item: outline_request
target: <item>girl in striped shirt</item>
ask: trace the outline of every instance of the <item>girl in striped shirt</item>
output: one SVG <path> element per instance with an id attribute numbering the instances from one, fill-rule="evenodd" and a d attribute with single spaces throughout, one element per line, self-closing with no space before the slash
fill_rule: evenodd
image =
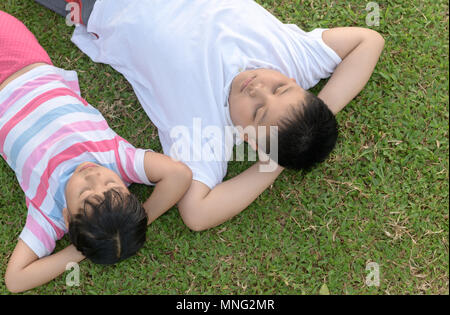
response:
<path id="1" fill-rule="evenodd" d="M 101 113 L 81 98 L 76 73 L 54 67 L 47 54 L 27 28 L 19 21 L 7 13 L 0 11 L 0 154 L 13 170 L 25 195 L 28 212 L 26 223 L 7 267 L 5 278 L 7 288 L 12 292 L 24 291 L 48 282 L 64 272 L 68 263 L 80 261 L 86 257 L 95 263 L 112 264 L 132 256 L 142 247 L 145 240 L 147 225 L 173 206 L 186 192 L 192 180 L 192 173 L 188 167 L 164 155 L 151 151 L 136 148 L 111 130 Z M 153 192 L 144 205 L 127 189 L 132 182 L 155 186 Z M 53 255 L 56 241 L 62 238 L 68 232 L 72 245 Z"/>

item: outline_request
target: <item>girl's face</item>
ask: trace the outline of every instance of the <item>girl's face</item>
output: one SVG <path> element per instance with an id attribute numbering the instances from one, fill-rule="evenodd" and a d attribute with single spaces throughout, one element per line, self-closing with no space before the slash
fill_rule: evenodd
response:
<path id="1" fill-rule="evenodd" d="M 118 175 L 113 171 L 105 167 L 89 162 L 85 162 L 78 166 L 67 183 L 65 191 L 67 206 L 72 215 L 78 213 L 84 206 L 86 200 L 93 201 L 94 203 L 99 202 L 104 199 L 104 193 L 112 189 L 125 194 L 130 194 L 126 186 Z M 68 210 L 64 208 L 63 213 L 67 226 L 69 219 Z"/>

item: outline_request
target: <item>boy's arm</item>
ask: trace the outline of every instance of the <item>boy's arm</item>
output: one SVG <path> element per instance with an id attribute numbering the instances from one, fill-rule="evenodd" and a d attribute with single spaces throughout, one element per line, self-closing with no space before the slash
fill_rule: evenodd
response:
<path id="1" fill-rule="evenodd" d="M 171 158 L 165 155 L 154 152 L 146 152 L 145 159 L 145 171 L 148 178 L 151 182 L 156 183 L 155 187 L 151 195 L 143 205 L 148 217 L 148 225 L 156 219 L 177 203 L 181 199 L 188 189 L 192 181 L 192 172 L 184 163 L 175 161 Z"/>
<path id="2" fill-rule="evenodd" d="M 260 169 L 264 162 L 259 161 L 245 171 L 233 178 L 221 183 L 211 190 L 208 186 L 194 179 L 188 191 L 178 204 L 181 216 L 186 225 L 191 229 L 195 231 L 202 231 L 217 226 L 238 214 L 246 208 L 266 189 L 271 185 L 282 171 L 284 169 L 279 166 L 271 172 L 261 172 Z"/>
<path id="3" fill-rule="evenodd" d="M 346 106 L 364 87 L 368 81 L 384 48 L 384 38 L 378 33 L 370 29 L 355 27 L 344 27 L 342 28 L 334 28 L 323 32 L 322 38 L 324 42 L 336 52 L 341 57 L 342 61 L 336 69 L 333 74 L 318 95 L 330 108 L 335 115 Z"/>
<path id="4" fill-rule="evenodd" d="M 39 259 L 37 255 L 20 239 L 15 248 L 8 264 L 5 276 L 5 282 L 7 289 L 11 292 L 16 293 L 26 291 L 44 284 L 56 278 L 64 272 L 68 263 L 73 262 L 77 263 L 84 259 L 84 256 L 72 245 L 69 246 L 55 254 Z"/>

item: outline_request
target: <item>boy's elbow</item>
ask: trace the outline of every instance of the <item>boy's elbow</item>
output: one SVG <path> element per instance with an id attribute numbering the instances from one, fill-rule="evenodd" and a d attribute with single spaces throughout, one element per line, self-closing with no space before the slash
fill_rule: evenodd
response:
<path id="1" fill-rule="evenodd" d="M 178 208 L 182 219 L 185 225 L 192 231 L 197 232 L 201 232 L 206 230 L 210 228 L 207 223 L 204 219 L 204 215 L 202 215 L 202 212 L 198 206 L 190 205 L 180 204 Z"/>
<path id="2" fill-rule="evenodd" d="M 383 36 L 377 32 L 376 31 L 377 36 L 376 34 L 377 41 L 378 41 L 380 46 L 383 48 L 385 45 L 385 40 Z"/>
<path id="3" fill-rule="evenodd" d="M 183 219 L 183 221 L 185 224 L 191 231 L 196 232 L 202 232 L 207 230 L 209 228 L 206 226 L 202 225 L 200 221 L 194 221 Z"/>
<path id="4" fill-rule="evenodd" d="M 385 43 L 385 39 L 384 38 L 379 32 L 369 29 L 368 30 L 368 40 L 377 44 L 378 46 L 383 47 L 384 47 Z"/>
<path id="5" fill-rule="evenodd" d="M 12 286 L 8 285 L 6 285 L 6 287 L 9 292 L 14 294 L 24 292 L 21 290 L 17 287 Z"/>

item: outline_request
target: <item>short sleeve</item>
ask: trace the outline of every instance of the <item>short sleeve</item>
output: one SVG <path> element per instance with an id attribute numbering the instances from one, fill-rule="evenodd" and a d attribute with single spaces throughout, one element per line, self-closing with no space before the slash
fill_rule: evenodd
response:
<path id="1" fill-rule="evenodd" d="M 226 162 L 216 161 L 197 162 L 193 161 L 182 161 L 188 166 L 189 166 L 192 171 L 193 176 L 193 180 L 201 182 L 207 186 L 212 189 L 217 185 L 222 182 L 225 175 L 226 174 L 227 164 Z"/>
<path id="2" fill-rule="evenodd" d="M 324 28 L 318 28 L 306 34 L 308 36 L 314 39 L 319 42 L 320 46 L 322 49 L 325 56 L 330 59 L 330 63 L 331 67 L 335 68 L 338 64 L 342 62 L 342 60 L 338 54 L 330 47 L 323 41 L 323 37 L 322 35 L 324 31 L 328 30 L 330 29 Z"/>
<path id="3" fill-rule="evenodd" d="M 129 183 L 134 183 L 150 185 L 155 185 L 148 178 L 145 171 L 145 153 L 151 149 L 146 150 L 137 148 L 124 140 L 119 143 L 119 162 L 120 166 L 119 169 L 122 176 L 125 181 Z"/>
<path id="4" fill-rule="evenodd" d="M 19 237 L 22 241 L 26 243 L 29 248 L 40 258 L 50 255 L 54 250 L 56 245 L 56 241 L 60 238 L 53 227 L 48 218 L 44 217 L 44 215 L 30 204 L 28 209 L 28 213 L 25 226 Z"/>
<path id="5" fill-rule="evenodd" d="M 310 32 L 306 32 L 302 30 L 297 26 L 292 24 L 285 25 L 287 32 L 290 32 L 294 39 L 296 51 L 296 56 L 295 56 L 298 73 L 299 83 L 304 89 L 309 89 L 316 85 L 321 79 L 325 79 L 330 77 L 342 60 L 336 52 L 323 41 L 322 33 L 329 29 L 323 28 L 317 28 Z"/>

